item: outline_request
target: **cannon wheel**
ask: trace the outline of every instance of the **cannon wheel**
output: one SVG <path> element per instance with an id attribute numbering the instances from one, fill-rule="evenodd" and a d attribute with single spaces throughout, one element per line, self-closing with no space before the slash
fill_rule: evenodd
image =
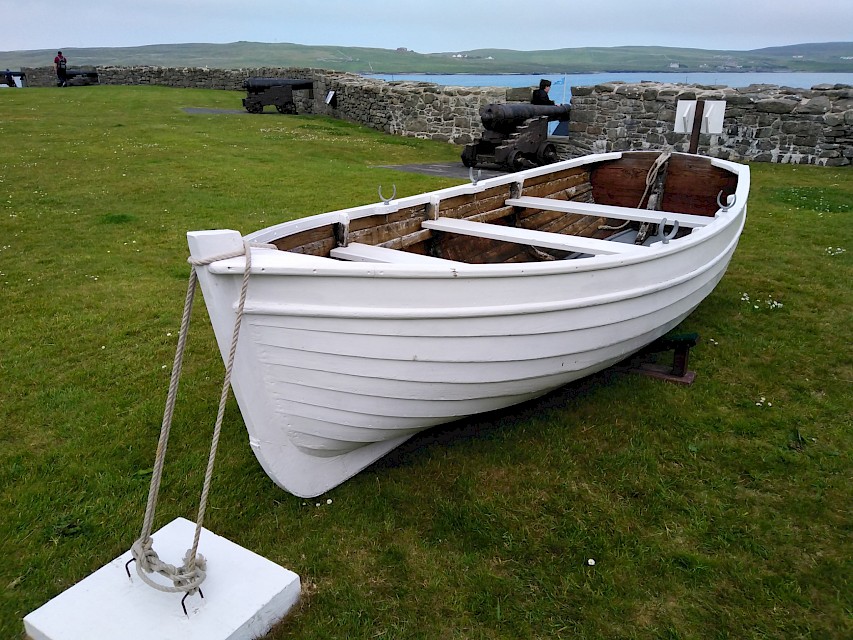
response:
<path id="1" fill-rule="evenodd" d="M 246 102 L 246 110 L 250 113 L 261 113 L 263 110 L 263 105 L 258 102 Z"/>
<path id="2" fill-rule="evenodd" d="M 276 105 L 276 109 L 277 109 L 279 113 L 286 114 L 296 114 L 296 109 L 294 103 L 284 103 L 286 104 Z"/>
<path id="3" fill-rule="evenodd" d="M 514 149 L 507 156 L 506 164 L 511 171 L 518 171 L 524 169 L 526 159 L 522 153 L 518 150 Z"/>
<path id="4" fill-rule="evenodd" d="M 523 169 L 531 169 L 536 166 L 536 163 L 528 157 L 528 155 L 523 153 L 517 149 L 513 149 L 506 158 L 506 165 L 510 171 L 520 171 Z"/>
<path id="5" fill-rule="evenodd" d="M 553 143 L 543 143 L 538 149 L 536 154 L 537 160 L 541 166 L 542 165 L 551 164 L 558 161 L 559 157 L 557 153 L 556 148 Z"/>
<path id="6" fill-rule="evenodd" d="M 477 162 L 477 153 L 475 145 L 466 145 L 463 150 L 461 157 L 462 162 L 465 167 L 475 167 Z"/>

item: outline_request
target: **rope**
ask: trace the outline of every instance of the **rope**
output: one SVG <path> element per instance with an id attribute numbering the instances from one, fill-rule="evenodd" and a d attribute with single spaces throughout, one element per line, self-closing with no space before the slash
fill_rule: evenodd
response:
<path id="1" fill-rule="evenodd" d="M 195 594 L 206 576 L 206 560 L 198 552 L 199 539 L 203 524 L 230 383 L 251 270 L 251 247 L 277 248 L 273 245 L 245 243 L 240 250 L 201 259 L 189 258 L 188 262 L 192 265 L 164 414 L 141 534 L 131 547 L 132 556 L 136 561 L 137 573 L 146 584 L 162 592 Z M 185 554 L 181 568 L 162 562 L 153 547 L 151 535 L 166 454 L 172 423 L 194 297 L 198 281 L 196 267 L 208 265 L 212 263 L 242 255 L 246 257 L 244 271 L 230 349 L 227 360 L 217 416 L 207 464 L 192 547 Z M 156 582 L 147 575 L 155 572 L 168 578 L 174 583 L 171 587 Z"/>
<path id="2" fill-rule="evenodd" d="M 637 208 L 641 208 L 650 190 L 656 181 L 659 173 L 662 168 L 668 161 L 672 154 L 672 148 L 666 148 L 660 153 L 651 166 L 647 174 L 645 181 L 645 189 L 638 204 Z M 630 224 L 631 220 L 626 220 L 620 225 L 616 226 L 606 225 L 602 225 L 597 228 L 600 230 L 621 230 Z"/>
<path id="3" fill-rule="evenodd" d="M 638 204 L 637 208 L 641 208 L 643 206 L 643 202 L 646 198 L 650 189 L 657 179 L 659 171 L 668 161 L 672 154 L 672 148 L 666 148 L 660 153 L 651 166 L 647 174 L 645 183 L 646 183 L 644 192 Z"/>

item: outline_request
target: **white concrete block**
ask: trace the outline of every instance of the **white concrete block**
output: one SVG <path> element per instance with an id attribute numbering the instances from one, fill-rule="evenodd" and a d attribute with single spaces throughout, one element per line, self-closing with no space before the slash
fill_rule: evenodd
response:
<path id="1" fill-rule="evenodd" d="M 185 601 L 188 615 L 184 615 L 180 602 L 183 594 L 165 593 L 149 587 L 137 576 L 134 562 L 130 566 L 133 582 L 128 580 L 124 565 L 132 558 L 129 551 L 24 617 L 25 631 L 34 640 L 86 640 L 116 638 L 128 640 L 252 640 L 263 635 L 290 610 L 299 599 L 300 583 L 298 575 L 203 528 L 198 551 L 207 560 L 207 576 L 201 587 L 204 597 L 190 595 Z M 154 547 L 163 562 L 181 566 L 186 551 L 192 544 L 196 524 L 179 517 L 153 534 Z M 166 583 L 162 576 L 153 576 L 156 580 Z"/>

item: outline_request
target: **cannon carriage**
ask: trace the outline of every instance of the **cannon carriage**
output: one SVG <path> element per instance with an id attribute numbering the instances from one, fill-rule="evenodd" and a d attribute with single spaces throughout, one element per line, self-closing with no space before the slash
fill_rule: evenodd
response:
<path id="1" fill-rule="evenodd" d="M 69 86 L 87 86 L 100 84 L 99 79 L 99 72 L 93 68 L 69 69 L 65 71 L 66 81 Z"/>
<path id="2" fill-rule="evenodd" d="M 0 85 L 5 85 L 10 88 L 21 87 L 27 87 L 27 80 L 26 73 L 22 71 L 12 71 L 7 68 L 0 78 Z M 19 78 L 16 82 L 15 78 Z"/>
<path id="3" fill-rule="evenodd" d="M 566 105 L 535 105 L 527 103 L 487 104 L 480 109 L 481 120 L 485 130 L 480 140 L 465 146 L 461 156 L 463 164 L 468 167 L 474 167 L 482 165 L 498 165 L 513 171 L 540 166 L 556 162 L 559 158 L 554 144 L 548 141 L 548 123 L 552 121 L 564 121 L 569 119 L 570 107 Z"/>
<path id="4" fill-rule="evenodd" d="M 250 77 L 243 82 L 243 87 L 247 92 L 247 97 L 242 100 L 243 105 L 249 113 L 261 113 L 266 105 L 274 105 L 280 114 L 296 114 L 296 107 L 293 97 L 293 90 L 309 90 L 309 96 L 313 98 L 313 82 L 309 80 L 281 78 L 272 78 Z"/>

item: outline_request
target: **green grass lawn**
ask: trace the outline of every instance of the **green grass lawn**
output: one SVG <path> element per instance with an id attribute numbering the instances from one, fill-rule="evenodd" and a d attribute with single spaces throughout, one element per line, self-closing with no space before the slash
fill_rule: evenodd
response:
<path id="1" fill-rule="evenodd" d="M 690 361 L 698 379 L 691 388 L 605 371 L 532 403 L 425 432 L 319 500 L 298 499 L 276 488 L 255 461 L 234 400 L 228 406 L 206 527 L 300 574 L 304 586 L 301 605 L 269 638 L 846 638 L 853 636 L 851 473 L 853 394 L 853 293 L 853 170 L 755 164 L 747 227 L 728 273 L 715 291 L 679 329 L 701 334 Z M 21 637 L 23 616 L 127 550 L 139 533 L 188 276 L 186 230 L 228 227 L 247 233 L 275 222 L 378 200 L 377 186 L 404 196 L 452 184 L 448 180 L 385 169 L 381 165 L 458 160 L 458 147 L 394 137 L 323 117 L 185 113 L 183 107 L 240 109 L 240 93 L 146 87 L 90 87 L 0 92 L 0 590 L 0 638 Z M 194 519 L 223 370 L 202 303 L 195 312 L 156 527 L 178 517 Z"/>

